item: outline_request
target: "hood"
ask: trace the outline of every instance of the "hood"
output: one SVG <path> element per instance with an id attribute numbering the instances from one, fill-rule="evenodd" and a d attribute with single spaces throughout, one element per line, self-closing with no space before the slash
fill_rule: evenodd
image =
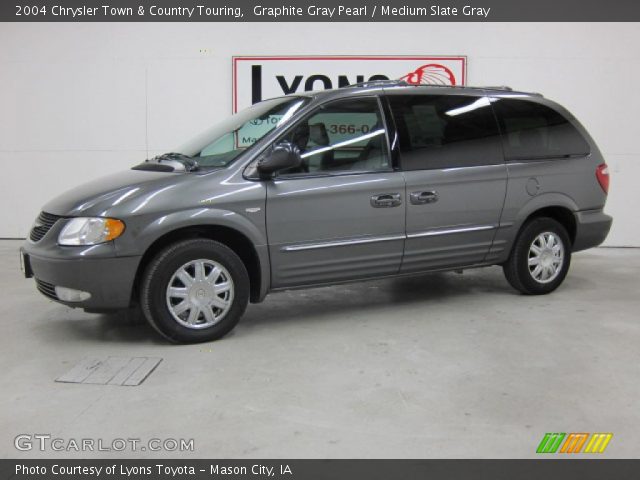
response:
<path id="1" fill-rule="evenodd" d="M 165 187 L 189 180 L 193 175 L 182 173 L 173 173 L 133 170 L 128 170 L 89 182 L 73 189 L 57 197 L 49 202 L 43 207 L 43 211 L 62 216 L 104 216 L 112 209 L 122 203 Z"/>

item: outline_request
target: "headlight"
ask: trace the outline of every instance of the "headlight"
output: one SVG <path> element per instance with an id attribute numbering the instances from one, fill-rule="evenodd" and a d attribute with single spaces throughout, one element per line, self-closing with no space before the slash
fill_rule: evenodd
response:
<path id="1" fill-rule="evenodd" d="M 58 240 L 58 245 L 69 246 L 74 246 L 93 245 L 103 243 L 117 238 L 125 231 L 125 224 L 120 220 L 109 218 L 103 218 L 97 217 L 93 218 L 87 217 L 79 217 L 70 219 L 59 235 Z"/>

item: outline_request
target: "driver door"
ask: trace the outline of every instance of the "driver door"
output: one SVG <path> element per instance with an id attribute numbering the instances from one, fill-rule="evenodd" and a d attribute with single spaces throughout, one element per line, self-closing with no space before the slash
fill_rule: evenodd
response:
<path id="1" fill-rule="evenodd" d="M 386 130 L 378 97 L 359 97 L 330 102 L 320 107 L 294 126 L 284 138 L 298 145 L 304 163 L 298 169 L 280 172 L 267 185 L 266 221 L 272 270 L 272 288 L 281 288 L 341 281 L 394 274 L 400 269 L 405 237 L 405 184 L 403 174 L 393 169 L 389 154 Z"/>

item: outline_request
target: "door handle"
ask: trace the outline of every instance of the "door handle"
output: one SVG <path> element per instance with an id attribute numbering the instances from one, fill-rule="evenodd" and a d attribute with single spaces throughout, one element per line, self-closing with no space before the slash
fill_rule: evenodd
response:
<path id="1" fill-rule="evenodd" d="M 384 208 L 395 207 L 401 205 L 402 203 L 401 197 L 399 193 L 391 193 L 387 194 L 381 194 L 372 196 L 370 202 L 372 207 L 377 208 Z"/>
<path id="2" fill-rule="evenodd" d="M 434 203 L 438 201 L 439 195 L 437 191 L 421 191 L 417 192 L 412 192 L 410 195 L 410 200 L 411 204 L 418 205 Z"/>

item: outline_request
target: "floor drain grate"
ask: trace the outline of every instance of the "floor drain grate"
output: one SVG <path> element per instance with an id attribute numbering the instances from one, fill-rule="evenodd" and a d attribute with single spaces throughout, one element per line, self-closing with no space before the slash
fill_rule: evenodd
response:
<path id="1" fill-rule="evenodd" d="M 133 386 L 140 385 L 154 370 L 162 360 L 162 358 L 152 357 L 114 357 L 110 356 L 101 358 L 85 358 L 70 370 L 55 380 L 56 382 L 69 383 L 93 384 L 110 385 Z"/>

